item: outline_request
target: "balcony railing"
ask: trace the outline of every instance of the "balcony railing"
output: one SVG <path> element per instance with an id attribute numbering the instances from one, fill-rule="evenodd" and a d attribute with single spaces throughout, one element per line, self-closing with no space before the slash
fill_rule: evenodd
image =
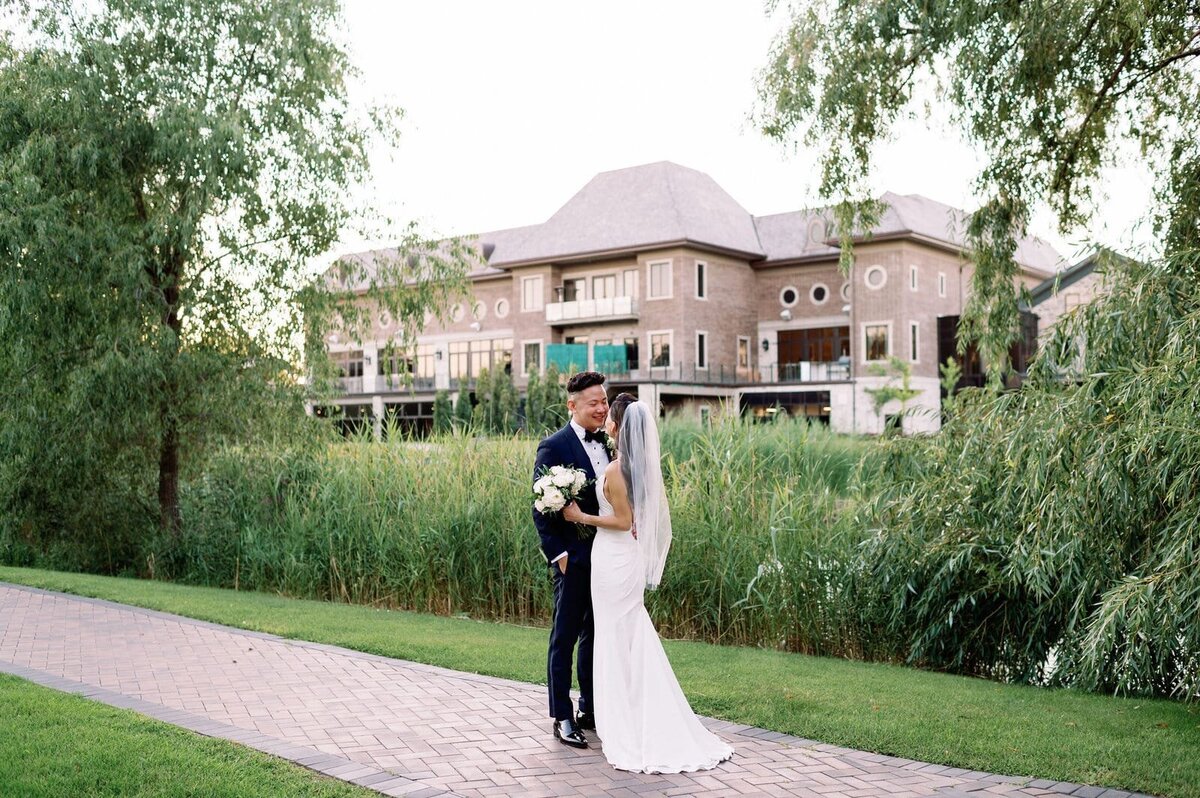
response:
<path id="1" fill-rule="evenodd" d="M 410 382 L 406 381 L 409 375 L 403 374 L 394 374 L 389 376 L 383 375 L 375 377 L 374 392 L 380 393 L 384 392 L 413 391 L 419 392 L 436 390 L 435 378 L 431 376 L 413 376 Z M 336 384 L 339 390 L 346 395 L 367 393 L 364 377 L 342 377 L 337 379 Z"/>
<path id="2" fill-rule="evenodd" d="M 435 376 L 414 376 L 407 373 L 394 374 L 376 377 L 376 391 L 430 391 L 436 389 Z"/>
<path id="3" fill-rule="evenodd" d="M 801 363 L 764 366 L 755 369 L 737 368 L 714 364 L 705 370 L 689 364 L 675 364 L 665 367 L 605 369 L 604 373 L 612 380 L 624 382 L 675 382 L 718 385 L 845 382 L 851 379 L 849 362 L 805 362 Z"/>
<path id="4" fill-rule="evenodd" d="M 851 373 L 849 359 L 841 361 L 826 362 L 810 361 L 760 366 L 759 371 L 759 381 L 769 383 L 813 383 L 850 381 Z"/>
<path id="5" fill-rule="evenodd" d="M 607 298 L 549 303 L 545 306 L 546 320 L 549 325 L 560 326 L 582 321 L 635 320 L 639 317 L 637 302 L 631 297 L 611 297 Z"/>

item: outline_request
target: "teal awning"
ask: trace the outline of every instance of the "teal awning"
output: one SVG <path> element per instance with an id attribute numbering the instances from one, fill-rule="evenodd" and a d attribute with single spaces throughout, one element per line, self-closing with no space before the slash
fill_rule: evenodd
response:
<path id="1" fill-rule="evenodd" d="M 598 344 L 593 347 L 594 369 L 604 374 L 622 374 L 628 371 L 626 347 L 624 344 L 618 344 L 602 345 Z"/>
<path id="2" fill-rule="evenodd" d="M 560 373 L 571 373 L 588 369 L 588 344 L 549 344 L 546 348 L 546 363 L 548 368 L 553 363 Z"/>

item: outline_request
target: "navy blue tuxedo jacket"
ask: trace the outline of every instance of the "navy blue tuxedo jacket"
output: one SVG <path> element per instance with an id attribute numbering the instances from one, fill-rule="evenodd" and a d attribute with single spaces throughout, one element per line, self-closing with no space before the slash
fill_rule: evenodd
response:
<path id="1" fill-rule="evenodd" d="M 597 515 L 599 510 L 591 460 L 570 423 L 560 430 L 543 439 L 538 446 L 534 469 L 534 482 L 545 467 L 560 465 L 579 469 L 589 476 L 590 483 L 583 490 L 578 499 L 578 505 L 585 514 Z M 589 565 L 594 532 L 585 539 L 581 539 L 580 531 L 576 525 L 563 519 L 561 513 L 544 515 L 533 508 L 533 519 L 541 540 L 542 551 L 548 562 L 563 552 L 567 552 L 569 565 Z"/>

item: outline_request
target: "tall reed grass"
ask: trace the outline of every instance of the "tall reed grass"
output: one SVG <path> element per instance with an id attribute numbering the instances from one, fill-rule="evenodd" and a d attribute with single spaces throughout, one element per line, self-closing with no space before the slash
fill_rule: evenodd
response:
<path id="1" fill-rule="evenodd" d="M 529 487 L 536 440 L 447 436 L 421 442 L 390 437 L 386 444 L 363 440 L 289 451 L 231 447 L 216 456 L 202 478 L 186 486 L 185 519 L 190 533 L 179 541 L 157 541 L 152 557 L 160 574 L 183 581 L 526 623 L 548 622 L 552 588 L 530 515 Z M 851 523 L 849 484 L 858 470 L 869 467 L 876 446 L 792 421 L 757 427 L 732 419 L 708 427 L 673 419 L 664 425 L 664 453 L 676 537 L 662 586 L 647 602 L 660 628 L 670 636 L 834 654 L 862 653 L 845 593 L 848 588 L 846 569 L 859 538 Z"/>

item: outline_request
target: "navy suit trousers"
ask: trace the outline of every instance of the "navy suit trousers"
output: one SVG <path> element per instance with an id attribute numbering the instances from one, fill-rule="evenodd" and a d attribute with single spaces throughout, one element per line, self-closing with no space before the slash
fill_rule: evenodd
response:
<path id="1" fill-rule="evenodd" d="M 567 573 L 562 575 L 557 563 L 550 565 L 554 586 L 554 608 L 548 655 L 549 714 L 556 720 L 574 719 L 570 694 L 572 679 L 572 653 L 577 649 L 577 672 L 580 688 L 579 712 L 594 712 L 592 696 L 592 668 L 594 633 L 590 588 L 590 563 L 569 563 Z"/>

